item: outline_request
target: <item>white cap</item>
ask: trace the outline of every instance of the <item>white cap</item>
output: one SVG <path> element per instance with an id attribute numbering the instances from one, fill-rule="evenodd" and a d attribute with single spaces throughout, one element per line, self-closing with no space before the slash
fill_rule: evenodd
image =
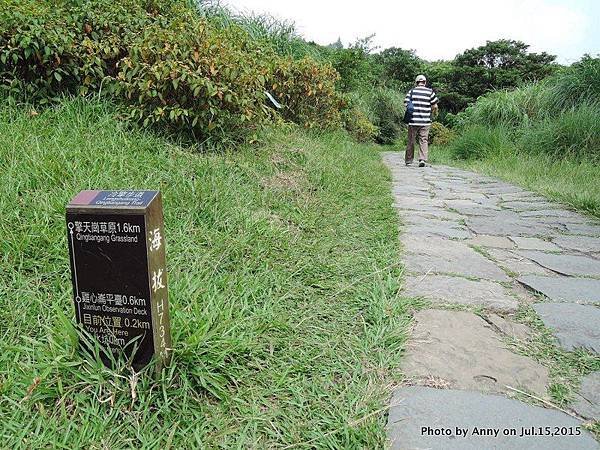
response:
<path id="1" fill-rule="evenodd" d="M 421 74 L 416 77 L 415 82 L 421 82 L 426 81 L 426 77 L 423 75 Z"/>

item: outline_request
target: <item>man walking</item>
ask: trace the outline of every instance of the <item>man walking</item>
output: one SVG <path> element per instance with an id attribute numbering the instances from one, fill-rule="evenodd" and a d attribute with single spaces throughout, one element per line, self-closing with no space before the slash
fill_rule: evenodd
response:
<path id="1" fill-rule="evenodd" d="M 414 106 L 414 111 L 408 127 L 408 141 L 405 156 L 405 162 L 407 166 L 413 163 L 414 155 L 414 150 L 415 138 L 418 137 L 419 141 L 419 167 L 424 167 L 428 158 L 428 137 L 431 124 L 431 118 L 432 110 L 436 113 L 438 108 L 437 104 L 439 101 L 434 91 L 430 88 L 426 87 L 426 77 L 423 75 L 417 75 L 415 82 L 417 86 L 407 93 L 404 103 L 407 105 L 410 99 Z"/>

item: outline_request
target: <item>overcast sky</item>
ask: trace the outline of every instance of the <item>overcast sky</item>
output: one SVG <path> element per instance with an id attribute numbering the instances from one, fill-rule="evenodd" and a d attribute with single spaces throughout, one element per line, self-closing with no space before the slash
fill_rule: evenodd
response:
<path id="1" fill-rule="evenodd" d="M 600 53 L 600 0 L 497 0 L 490 2 L 483 0 L 434 0 L 419 2 L 372 0 L 358 2 L 339 0 L 224 0 L 223 3 L 243 12 L 269 13 L 276 17 L 294 22 L 301 35 L 320 44 L 330 44 L 339 38 L 347 45 L 362 37 L 375 33 L 374 43 L 382 48 L 395 46 L 407 49 L 415 49 L 419 56 L 428 60 L 451 59 L 466 49 L 485 44 L 486 40 L 504 38 L 520 40 L 531 45 L 531 51 L 544 51 L 557 55 L 560 63 L 576 62 L 585 52 L 594 55 Z"/>

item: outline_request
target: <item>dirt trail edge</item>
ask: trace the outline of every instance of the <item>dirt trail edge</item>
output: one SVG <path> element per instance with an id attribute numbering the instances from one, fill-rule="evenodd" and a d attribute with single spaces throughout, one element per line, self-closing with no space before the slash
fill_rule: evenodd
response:
<path id="1" fill-rule="evenodd" d="M 405 166 L 402 153 L 383 153 L 383 159 L 393 175 L 393 196 L 403 224 L 401 239 L 404 247 L 405 295 L 427 299 L 429 307 L 415 314 L 414 325 L 402 368 L 407 380 L 406 385 L 395 390 L 390 405 L 387 432 L 393 449 L 570 448 L 575 449 L 598 449 L 600 445 L 581 425 L 585 420 L 600 420 L 600 372 L 589 374 L 582 382 L 576 401 L 562 410 L 534 405 L 549 405 L 549 369 L 522 351 L 518 354 L 515 349 L 524 348 L 536 331 L 514 320 L 515 314 L 527 309 L 538 316 L 554 335 L 558 346 L 566 351 L 582 348 L 592 353 L 600 353 L 600 224 L 531 192 L 489 177 L 445 166 L 425 167 Z"/>

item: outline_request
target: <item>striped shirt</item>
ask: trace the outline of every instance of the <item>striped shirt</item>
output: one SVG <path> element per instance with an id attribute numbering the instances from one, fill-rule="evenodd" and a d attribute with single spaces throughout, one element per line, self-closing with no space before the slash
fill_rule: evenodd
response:
<path id="1" fill-rule="evenodd" d="M 431 124 L 431 107 L 439 102 L 439 100 L 433 90 L 424 86 L 417 86 L 407 93 L 404 102 L 406 106 L 408 104 L 411 92 L 412 92 L 412 100 L 414 107 L 414 112 L 409 125 L 416 126 L 423 126 Z"/>

